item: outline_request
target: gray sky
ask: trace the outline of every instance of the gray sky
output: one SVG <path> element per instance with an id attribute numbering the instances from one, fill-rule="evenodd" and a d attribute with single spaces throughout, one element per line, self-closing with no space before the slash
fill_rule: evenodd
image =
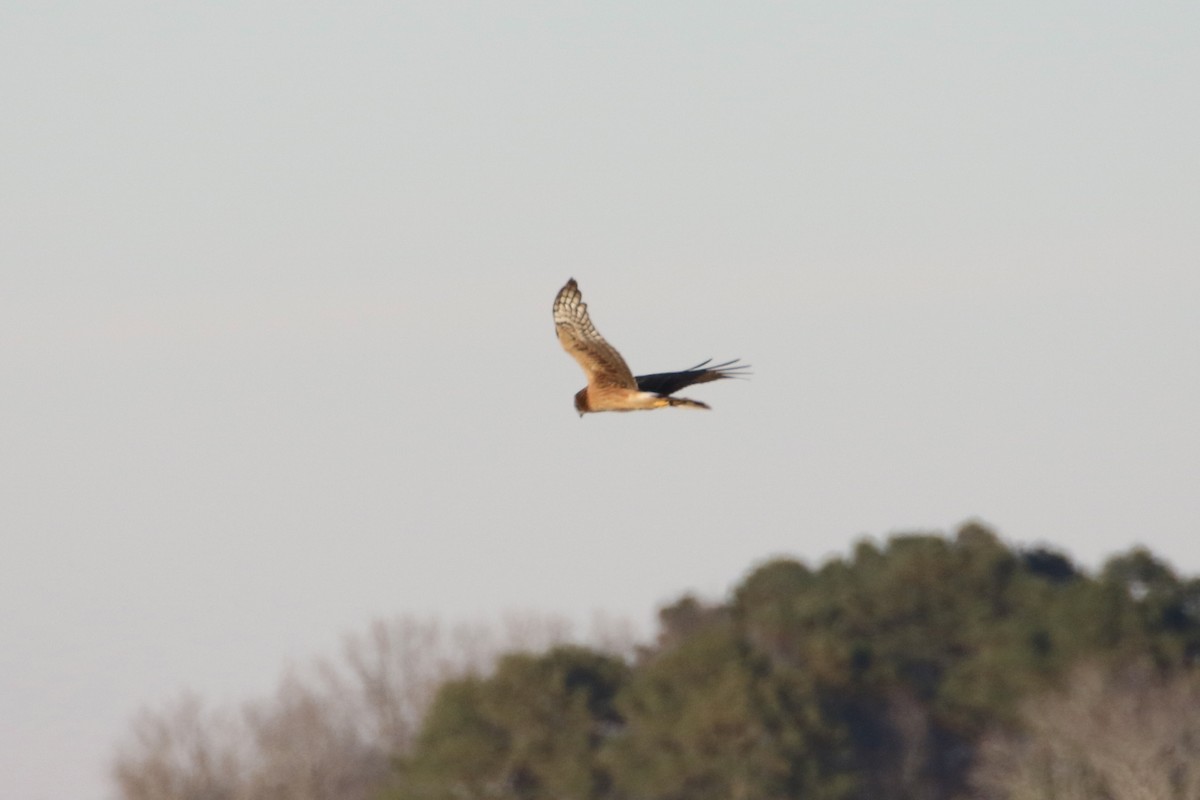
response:
<path id="1" fill-rule="evenodd" d="M 332 652 L 340 636 L 379 615 L 408 612 L 460 619 L 525 608 L 585 619 L 597 609 L 647 622 L 657 605 L 689 589 L 718 598 L 756 562 L 779 553 L 818 561 L 863 537 L 985 520 L 1011 542 L 1061 545 L 1088 566 L 1141 542 L 1185 572 L 1200 572 L 1200 358 L 1200 5 L 1159 2 L 730 4 L 690 2 L 574 4 L 316 3 L 261 4 L 5 3 L 0 6 L 0 371 L 0 531 L 0 792 L 33 800 L 102 798 L 112 746 L 136 710 L 191 688 L 213 701 L 239 702 L 270 687 L 288 662 Z M 555 342 L 549 309 L 556 290 L 576 276 L 598 326 L 640 373 L 682 368 L 709 356 L 750 360 L 755 377 L 693 390 L 714 411 L 576 417 L 570 401 L 583 376 Z"/>

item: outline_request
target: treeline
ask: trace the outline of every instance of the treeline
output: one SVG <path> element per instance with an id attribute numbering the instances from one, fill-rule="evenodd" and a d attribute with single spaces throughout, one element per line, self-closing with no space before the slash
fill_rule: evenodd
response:
<path id="1" fill-rule="evenodd" d="M 1074 800 L 1200 798 L 1200 685 L 1194 673 L 1200 657 L 1200 579 L 1182 579 L 1149 553 L 1138 549 L 1109 561 L 1097 575 L 1086 574 L 1062 554 L 1047 549 L 1013 550 L 979 525 L 967 525 L 952 538 L 917 534 L 857 545 L 852 555 L 814 568 L 793 560 L 779 559 L 756 568 L 723 604 L 686 597 L 661 611 L 657 639 L 634 648 L 552 642 L 429 671 L 420 698 L 407 704 L 402 734 L 383 735 L 394 686 L 415 685 L 401 650 L 384 635 L 372 648 L 358 642 L 356 691 L 331 692 L 318 703 L 329 713 L 357 705 L 376 709 L 340 722 L 342 779 L 329 781 L 319 757 L 339 737 L 303 735 L 304 726 L 277 726 L 271 747 L 237 747 L 243 761 L 216 772 L 243 776 L 203 795 L 185 793 L 185 779 L 148 793 L 135 779 L 155 771 L 146 729 L 176 729 L 166 714 L 143 716 L 143 733 L 118 758 L 117 775 L 123 798 L 382 798 L 386 800 L 509 798 L 524 800 L 675 800 L 1047 798 Z M 289 766 L 276 781 L 250 778 L 267 750 L 289 751 Z M 185 778 L 195 764 L 176 756 L 174 778 Z M 215 723 L 198 724 L 192 713 L 192 732 L 217 730 Z M 288 707 L 282 695 L 273 711 Z"/>

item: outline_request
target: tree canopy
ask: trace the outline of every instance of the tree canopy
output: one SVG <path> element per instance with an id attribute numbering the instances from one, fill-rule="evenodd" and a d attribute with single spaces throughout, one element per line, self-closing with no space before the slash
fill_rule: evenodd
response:
<path id="1" fill-rule="evenodd" d="M 491 675 L 449 681 L 436 696 L 416 748 L 398 762 L 391 800 L 455 797 L 686 800 L 773 798 L 966 798 L 980 743 L 988 732 L 1018 728 L 1024 701 L 1060 686 L 1077 664 L 1145 658 L 1164 674 L 1184 671 L 1200 658 L 1200 582 L 1181 580 L 1168 566 L 1142 549 L 1114 558 L 1094 577 L 1051 548 L 1012 549 L 981 525 L 968 524 L 953 537 L 903 534 L 880 545 L 864 541 L 849 555 L 814 568 L 794 559 L 774 559 L 750 571 L 726 602 L 708 604 L 689 596 L 660 611 L 660 636 L 628 664 L 578 647 L 507 657 Z"/>
<path id="2" fill-rule="evenodd" d="M 607 648 L 570 642 L 560 621 L 514 620 L 506 643 L 476 627 L 453 630 L 403 617 L 346 640 L 343 665 L 322 661 L 312 679 L 289 672 L 275 696 L 232 713 L 209 714 L 193 696 L 163 713 L 143 712 L 113 763 L 120 800 L 788 800 L 961 800 L 1193 798 L 1200 781 L 1200 578 L 1182 578 L 1154 554 L 1138 547 L 1089 572 L 1052 547 L 1010 548 L 982 525 L 968 524 L 951 536 L 912 534 L 859 543 L 845 556 L 814 565 L 783 557 L 757 565 L 719 602 L 685 595 L 661 610 L 656 638 L 638 646 L 618 635 Z"/>

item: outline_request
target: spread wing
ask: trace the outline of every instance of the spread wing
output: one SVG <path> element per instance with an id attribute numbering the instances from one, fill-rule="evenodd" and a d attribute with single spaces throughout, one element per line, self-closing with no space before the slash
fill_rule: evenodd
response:
<path id="1" fill-rule="evenodd" d="M 748 373 L 739 371 L 749 369 L 749 364 L 737 364 L 738 359 L 711 366 L 707 366 L 712 359 L 708 359 L 700 364 L 683 371 L 639 376 L 635 379 L 639 390 L 665 395 L 669 395 L 687 386 L 727 378 L 745 377 Z"/>
<path id="2" fill-rule="evenodd" d="M 589 386 L 601 386 L 636 389 L 638 385 L 624 359 L 599 333 L 592 323 L 575 280 L 571 279 L 559 292 L 554 302 L 553 314 L 557 335 L 564 349 L 579 363 L 586 375 Z"/>

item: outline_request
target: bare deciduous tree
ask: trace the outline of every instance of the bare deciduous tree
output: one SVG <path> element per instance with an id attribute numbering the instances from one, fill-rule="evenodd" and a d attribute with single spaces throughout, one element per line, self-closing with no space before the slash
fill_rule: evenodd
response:
<path id="1" fill-rule="evenodd" d="M 1092 665 L 1076 670 L 1064 691 L 1027 704 L 1024 713 L 1025 730 L 1018 734 L 997 734 L 986 738 L 981 748 L 975 782 L 983 797 L 993 800 L 1190 800 L 1200 799 L 1200 677 L 1191 674 L 1164 680 L 1146 665 L 1114 671 Z"/>
<path id="2" fill-rule="evenodd" d="M 257 800 L 323 800 L 328 797 L 348 800 L 367 800 L 386 777 L 389 754 L 382 742 L 367 735 L 354 707 L 343 703 L 339 685 L 328 683 L 325 687 L 304 684 L 294 673 L 284 677 L 272 700 L 246 705 L 244 719 L 253 737 L 254 749 L 248 781 L 248 796 Z"/>
<path id="3" fill-rule="evenodd" d="M 130 739 L 118 752 L 113 765 L 113 778 L 123 800 L 241 800 L 246 771 L 246 743 L 244 731 L 234 718 L 206 711 L 197 696 L 186 694 L 159 714 L 144 710 L 133 721 Z"/>
<path id="4" fill-rule="evenodd" d="M 209 712 L 190 694 L 160 712 L 142 711 L 113 763 L 113 775 L 121 800 L 368 800 L 387 782 L 392 760 L 411 751 L 422 720 L 442 683 L 455 678 L 489 672 L 501 654 L 512 649 L 536 653 L 571 640 L 571 627 L 564 619 L 542 615 L 509 613 L 501 618 L 500 629 L 480 622 L 450 626 L 406 616 L 374 621 L 364 633 L 346 636 L 339 661 L 319 660 L 311 670 L 289 670 L 271 698 L 247 703 L 238 714 Z M 622 648 L 632 651 L 630 630 L 609 622 L 607 645 L 620 641 Z"/>

